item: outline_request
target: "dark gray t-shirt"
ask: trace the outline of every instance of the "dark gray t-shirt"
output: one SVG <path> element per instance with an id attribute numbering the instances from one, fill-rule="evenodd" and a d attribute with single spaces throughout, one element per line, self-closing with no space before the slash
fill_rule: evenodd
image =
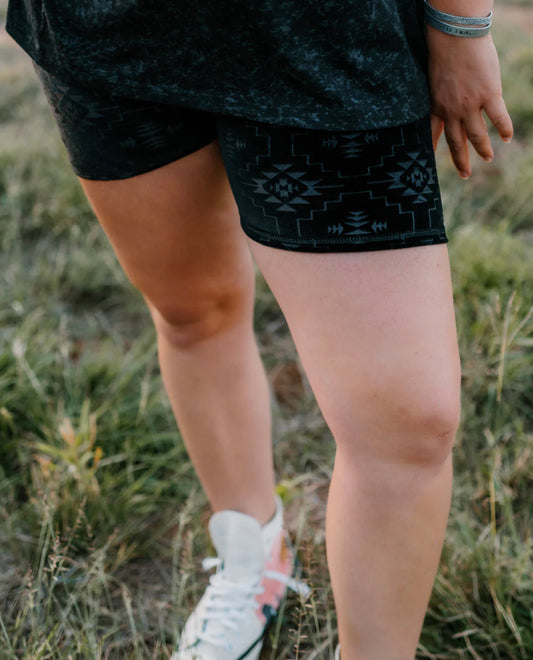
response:
<path id="1" fill-rule="evenodd" d="M 42 68 L 66 82 L 134 98 L 173 103 L 219 113 L 241 116 L 274 124 L 331 130 L 379 128 L 415 121 L 429 111 L 425 44 L 421 0 L 195 0 L 9 0 L 6 30 Z"/>

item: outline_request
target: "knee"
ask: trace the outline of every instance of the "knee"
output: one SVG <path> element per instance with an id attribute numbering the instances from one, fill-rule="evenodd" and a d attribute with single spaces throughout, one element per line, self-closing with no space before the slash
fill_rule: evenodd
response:
<path id="1" fill-rule="evenodd" d="M 450 373 L 444 377 L 433 376 L 415 386 L 399 388 L 382 383 L 368 396 L 358 397 L 358 402 L 352 402 L 352 411 L 357 411 L 348 425 L 344 414 L 344 422 L 337 425 L 338 433 L 332 428 L 338 447 L 352 455 L 356 461 L 367 458 L 391 463 L 432 467 L 442 465 L 452 451 L 461 415 L 460 392 L 460 373 Z"/>
<path id="2" fill-rule="evenodd" d="M 436 390 L 436 397 L 423 398 L 419 405 L 424 406 L 424 410 L 412 401 L 405 415 L 405 423 L 398 434 L 399 439 L 403 439 L 394 450 L 392 457 L 397 459 L 400 463 L 423 465 L 430 467 L 441 465 L 448 457 L 453 448 L 460 421 L 460 396 L 458 391 L 443 392 L 444 388 L 440 391 Z"/>
<path id="3" fill-rule="evenodd" d="M 155 302 L 145 298 L 151 313 L 158 336 L 163 338 L 176 348 L 187 350 L 248 319 L 250 323 L 253 306 L 249 290 L 244 285 L 235 285 L 225 286 L 221 284 L 214 289 L 189 289 L 186 294 L 178 293 L 173 299 Z"/>

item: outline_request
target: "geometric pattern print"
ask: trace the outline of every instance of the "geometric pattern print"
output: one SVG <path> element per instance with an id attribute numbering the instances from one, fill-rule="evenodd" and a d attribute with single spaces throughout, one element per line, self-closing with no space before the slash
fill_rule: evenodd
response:
<path id="1" fill-rule="evenodd" d="M 324 183 L 328 176 L 335 173 L 327 171 L 322 162 L 311 162 L 308 154 L 296 156 L 294 152 L 294 142 L 285 146 L 290 149 L 289 153 L 283 154 L 279 153 L 279 142 L 274 146 L 272 131 L 262 131 L 261 127 L 256 125 L 253 129 L 255 139 L 259 138 L 266 147 L 260 152 L 256 152 L 239 173 L 243 185 L 249 188 L 253 206 L 261 210 L 263 219 L 274 222 L 277 234 L 282 234 L 283 230 L 280 224 L 281 217 L 292 222 L 298 236 L 302 236 L 302 223 L 312 222 L 315 214 L 326 209 L 328 198 L 325 193 L 330 190 L 341 191 L 345 186 L 341 183 Z M 276 160 L 276 155 L 285 156 Z"/>
<path id="2" fill-rule="evenodd" d="M 126 149 L 133 149 L 140 146 L 149 151 L 161 150 L 167 146 L 169 137 L 180 133 L 184 127 L 183 121 L 168 122 L 167 109 L 155 104 L 140 103 L 130 100 L 126 104 L 109 96 L 77 89 L 52 77 L 45 90 L 60 121 L 78 124 L 79 129 L 90 131 L 95 135 L 106 135 L 113 138 L 120 147 Z"/>
<path id="3" fill-rule="evenodd" d="M 416 229 L 416 204 L 425 205 L 429 218 L 439 205 L 438 186 L 434 162 L 430 154 L 419 149 L 415 150 L 407 150 L 402 128 L 402 142 L 392 145 L 391 153 L 383 156 L 377 164 L 369 167 L 369 190 L 372 199 L 382 199 L 388 207 L 395 206 L 399 214 L 409 214 L 411 218 L 413 231 Z"/>
<path id="4" fill-rule="evenodd" d="M 320 131 L 264 125 L 258 122 L 245 121 L 244 125 L 235 122 L 218 133 L 233 191 L 240 210 L 243 227 L 253 238 L 263 237 L 271 244 L 278 242 L 306 244 L 317 243 L 327 244 L 380 242 L 383 247 L 408 240 L 428 243 L 445 240 L 439 189 L 428 125 L 424 123 L 369 131 L 343 132 Z"/>
<path id="5" fill-rule="evenodd" d="M 126 178 L 154 169 L 195 151 L 217 137 L 215 115 L 184 107 L 132 99 L 124 99 L 114 95 L 101 93 L 67 84 L 35 65 L 35 70 L 53 112 L 74 170 L 78 175 L 90 179 L 117 179 Z"/>
<path id="6" fill-rule="evenodd" d="M 154 169 L 195 151 L 218 137 L 225 168 L 240 213 L 242 227 L 250 237 L 270 245 L 291 249 L 330 251 L 350 245 L 347 249 L 380 249 L 405 245 L 446 241 L 428 117 L 404 126 L 366 131 L 331 131 L 272 125 L 241 117 L 214 114 L 191 108 L 123 98 L 65 84 L 36 65 L 36 71 L 53 110 L 74 171 L 80 176 L 90 179 L 123 179 Z"/>
<path id="7" fill-rule="evenodd" d="M 263 201 L 278 205 L 276 211 L 302 212 L 302 205 L 309 205 L 308 197 L 324 197 L 324 191 L 328 189 L 340 189 L 345 187 L 341 184 L 321 184 L 322 178 L 313 180 L 302 178 L 306 176 L 312 176 L 318 166 L 320 174 L 327 174 L 331 172 L 324 171 L 324 163 L 310 163 L 308 154 L 302 154 L 305 160 L 303 164 L 306 169 L 299 171 L 300 163 L 273 163 L 271 168 L 267 167 L 261 170 L 261 176 L 266 178 L 253 178 L 257 185 L 253 192 L 257 194 L 264 194 L 269 196 Z M 343 135 L 343 144 L 339 144 L 339 140 L 334 136 L 330 138 L 324 138 L 324 143 L 336 147 L 338 144 L 346 159 L 358 156 L 361 150 L 357 138 L 360 133 Z M 312 220 L 314 211 L 321 210 L 325 207 L 318 207 L 314 209 L 309 208 Z M 292 146 L 291 158 L 295 158 L 294 145 Z M 270 140 L 271 136 L 265 135 Z M 327 200 L 323 200 L 326 205 Z M 256 165 L 258 164 L 256 156 Z"/>

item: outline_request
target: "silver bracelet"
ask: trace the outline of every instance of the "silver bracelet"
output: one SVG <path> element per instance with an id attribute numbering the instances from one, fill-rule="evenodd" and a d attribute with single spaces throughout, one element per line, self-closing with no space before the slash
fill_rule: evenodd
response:
<path id="1" fill-rule="evenodd" d="M 430 25 L 443 32 L 450 35 L 462 37 L 482 37 L 490 33 L 490 25 L 483 27 L 462 27 L 451 25 L 436 18 L 430 14 L 426 13 L 426 22 Z"/>
<path id="2" fill-rule="evenodd" d="M 436 9 L 429 4 L 428 0 L 424 0 L 426 15 L 432 16 L 436 19 L 445 22 L 459 25 L 480 26 L 490 27 L 492 20 L 493 14 L 492 10 L 486 17 L 470 17 L 458 16 L 442 12 Z"/>

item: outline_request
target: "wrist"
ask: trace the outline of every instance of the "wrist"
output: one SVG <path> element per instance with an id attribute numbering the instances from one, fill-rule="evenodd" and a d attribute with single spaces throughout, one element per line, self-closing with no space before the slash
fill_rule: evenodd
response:
<path id="1" fill-rule="evenodd" d="M 471 46 L 475 47 L 477 43 L 480 43 L 486 41 L 492 41 L 492 37 L 490 32 L 483 36 L 473 39 L 466 39 L 445 33 L 441 30 L 434 27 L 426 22 L 426 40 L 430 49 L 434 46 L 436 47 L 449 48 L 452 44 L 455 48 L 460 45 L 463 49 Z"/>
<path id="2" fill-rule="evenodd" d="M 462 16 L 488 16 L 493 9 L 493 0 L 428 0 L 432 7 L 440 11 L 451 14 Z"/>
<path id="3" fill-rule="evenodd" d="M 455 37 L 480 38 L 487 36 L 491 31 L 493 13 L 491 9 L 488 13 L 480 15 L 460 13 L 452 14 L 452 10 L 449 6 L 454 2 L 458 3 L 460 0 L 423 0 L 425 8 L 425 21 L 428 27 L 430 27 L 447 35 Z M 490 0 L 479 0 L 479 6 L 484 3 L 488 6 Z M 471 11 L 475 0 L 469 0 L 468 7 Z M 439 9 L 437 5 L 445 7 L 446 11 Z M 465 11 L 464 6 L 461 12 Z"/>

